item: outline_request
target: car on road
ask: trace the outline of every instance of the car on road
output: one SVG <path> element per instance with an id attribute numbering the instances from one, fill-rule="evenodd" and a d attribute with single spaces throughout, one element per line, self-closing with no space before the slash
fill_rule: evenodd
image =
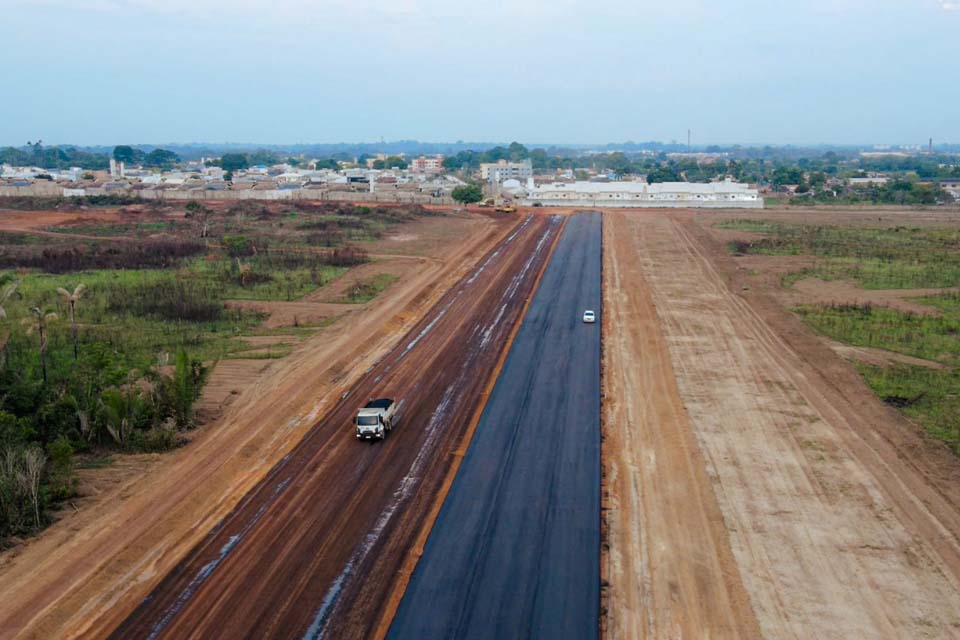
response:
<path id="1" fill-rule="evenodd" d="M 596 319 L 595 312 L 592 310 L 585 310 L 582 319 L 584 323 L 595 323 Z"/>

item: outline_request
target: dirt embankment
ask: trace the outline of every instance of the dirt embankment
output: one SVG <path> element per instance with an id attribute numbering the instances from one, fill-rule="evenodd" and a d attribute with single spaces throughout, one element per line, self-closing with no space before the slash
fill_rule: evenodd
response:
<path id="1" fill-rule="evenodd" d="M 271 367 L 255 386 L 239 394 L 222 419 L 204 429 L 189 446 L 162 458 L 143 477 L 135 477 L 103 492 L 95 505 L 67 517 L 3 560 L 0 570 L 0 637 L 20 636 L 32 638 L 67 637 L 84 633 L 89 623 L 109 610 L 114 617 L 133 609 L 154 583 L 206 534 L 267 471 L 295 445 L 316 419 L 432 305 L 468 268 L 509 230 L 515 217 L 503 224 L 483 218 L 450 218 L 458 227 L 447 229 L 449 242 L 406 279 L 397 282 L 350 322 L 337 323 L 300 345 L 293 354 Z"/>
<path id="2" fill-rule="evenodd" d="M 865 637 L 956 637 L 960 630 L 960 467 L 945 448 L 925 439 L 916 427 L 875 399 L 853 369 L 768 294 L 750 286 L 750 278 L 694 219 L 698 214 L 680 211 L 627 214 L 631 240 L 652 298 L 686 414 L 713 489 L 736 565 L 761 632 L 766 637 L 860 638 Z M 637 456 L 663 485 L 673 487 L 678 474 L 664 467 L 655 446 L 640 444 L 649 457 Z M 655 542 L 668 547 L 685 544 L 680 532 L 672 531 Z M 696 565 L 687 579 L 695 583 L 704 570 Z M 637 567 L 655 566 L 642 555 Z"/>

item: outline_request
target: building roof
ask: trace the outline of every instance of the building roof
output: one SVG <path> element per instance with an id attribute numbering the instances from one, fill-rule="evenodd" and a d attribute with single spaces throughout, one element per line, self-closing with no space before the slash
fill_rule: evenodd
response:
<path id="1" fill-rule="evenodd" d="M 578 181 L 574 182 L 557 182 L 538 185 L 533 192 L 544 194 L 559 192 L 598 193 L 633 193 L 640 194 L 679 193 L 707 194 L 730 193 L 745 193 L 752 190 L 748 184 L 727 181 L 721 182 L 703 183 L 670 182 L 649 184 L 644 182 L 623 181 L 619 182 L 598 182 Z"/>

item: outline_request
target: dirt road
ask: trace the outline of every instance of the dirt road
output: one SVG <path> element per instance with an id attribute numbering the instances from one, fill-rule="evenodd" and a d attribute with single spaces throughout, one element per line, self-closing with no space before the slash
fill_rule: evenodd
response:
<path id="1" fill-rule="evenodd" d="M 496 364 L 561 226 L 559 217 L 531 216 L 474 267 L 409 333 L 338 402 L 209 535 L 167 576 L 134 613 L 115 630 L 114 637 L 318 637 L 367 637 L 377 622 L 377 615 L 436 495 Z M 401 403 L 396 429 L 384 442 L 372 445 L 355 441 L 351 424 L 357 408 L 371 397 L 394 397 Z"/>
<path id="2" fill-rule="evenodd" d="M 837 356 L 770 300 L 756 294 L 746 299 L 729 286 L 736 270 L 687 212 L 608 213 L 610 230 L 638 272 L 656 316 L 666 349 L 643 344 L 650 337 L 618 337 L 641 370 L 621 374 L 625 387 L 657 389 L 670 396 L 673 376 L 684 412 L 674 399 L 665 407 L 650 407 L 646 399 L 633 397 L 619 414 L 655 422 L 657 433 L 636 436 L 610 479 L 611 496 L 610 637 L 676 636 L 677 629 L 693 629 L 684 637 L 728 637 L 724 629 L 739 629 L 739 636 L 755 636 L 747 604 L 763 636 L 774 638 L 937 638 L 960 636 L 960 515 L 954 483 L 911 430 L 891 416 Z M 669 531 L 631 546 L 630 518 L 615 510 L 632 507 L 651 532 L 660 521 Z M 660 559 L 691 557 L 677 579 L 657 580 Z M 633 308 L 621 291 L 623 312 L 642 319 L 652 311 Z M 705 529 L 695 539 L 678 527 L 678 519 Z M 671 511 L 699 503 L 700 514 L 679 515 Z M 641 358 L 661 358 L 660 371 L 651 371 Z M 709 606 L 698 606 L 689 595 L 710 597 Z M 743 614 L 732 620 L 723 598 Z M 670 432 L 687 421 L 693 434 Z M 632 622 L 617 620 L 621 608 L 634 617 Z M 716 503 L 727 535 L 717 528 Z M 705 467 L 712 497 L 697 465 Z M 654 492 L 680 492 L 674 500 Z M 741 602 L 741 583 L 749 602 Z"/>
<path id="3" fill-rule="evenodd" d="M 606 529 L 609 548 L 603 570 L 610 587 L 605 605 L 608 612 L 604 623 L 607 638 L 753 638 L 760 634 L 732 553 L 720 510 L 679 392 L 665 336 L 661 328 L 640 249 L 642 227 L 634 216 L 607 212 L 604 227 L 604 446 Z"/>
<path id="4" fill-rule="evenodd" d="M 428 249 L 432 258 L 406 280 L 398 281 L 349 322 L 337 323 L 298 346 L 293 354 L 273 365 L 269 374 L 234 400 L 221 420 L 202 430 L 190 445 L 155 461 L 147 475 L 137 474 L 102 492 L 94 504 L 68 516 L 13 553 L 6 553 L 0 562 L 0 637 L 61 638 L 84 634 L 103 635 L 138 605 L 151 588 L 296 444 L 319 417 L 408 329 L 499 240 L 511 232 L 513 222 L 474 218 L 433 222 L 423 240 L 433 237 L 438 224 L 445 239 L 441 249 Z"/>

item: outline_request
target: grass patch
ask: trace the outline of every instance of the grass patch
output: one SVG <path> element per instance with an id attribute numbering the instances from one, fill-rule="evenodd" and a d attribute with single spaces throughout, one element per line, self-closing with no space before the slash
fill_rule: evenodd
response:
<path id="1" fill-rule="evenodd" d="M 728 220 L 717 223 L 717 227 L 765 234 L 769 237 L 757 240 L 739 240 L 728 243 L 728 250 L 733 254 L 782 255 L 815 255 L 823 260 L 784 281 L 787 286 L 803 277 L 818 277 L 825 280 L 845 279 L 854 281 L 868 289 L 887 289 L 954 286 L 960 283 L 960 230 L 943 228 L 892 227 L 888 228 L 859 228 L 819 225 L 786 224 L 760 220 Z"/>
<path id="2" fill-rule="evenodd" d="M 249 350 L 234 352 L 228 355 L 228 359 L 233 360 L 258 360 L 281 359 L 292 353 L 293 345 L 286 343 L 279 343 L 268 347 L 253 347 Z"/>
<path id="3" fill-rule="evenodd" d="M 882 367 L 860 364 L 858 369 L 871 389 L 885 402 L 895 407 L 922 426 L 931 435 L 947 443 L 955 453 L 960 454 L 960 369 L 944 370 L 933 370 L 923 367 L 900 365 L 893 367 Z"/>
<path id="4" fill-rule="evenodd" d="M 920 303 L 931 306 L 941 311 L 946 315 L 956 318 L 960 318 L 960 293 L 952 292 L 928 296 L 926 296 L 916 299 Z"/>
<path id="5" fill-rule="evenodd" d="M 949 316 L 925 316 L 871 305 L 839 304 L 835 305 L 805 305 L 794 309 L 815 331 L 843 343 L 856 346 L 877 348 L 952 365 L 960 365 L 960 319 Z"/>
<path id="6" fill-rule="evenodd" d="M 917 366 L 901 365 L 882 367 L 858 363 L 857 368 L 870 388 L 886 403 L 898 409 L 919 424 L 933 436 L 949 444 L 956 453 L 960 454 L 960 338 L 960 304 L 955 296 L 943 307 L 946 314 L 941 317 L 925 316 L 869 305 L 802 306 L 794 310 L 816 331 L 845 344 L 883 349 L 942 363 L 951 368 L 940 370 Z"/>
<path id="7" fill-rule="evenodd" d="M 68 276 L 34 273 L 21 276 L 17 294 L 30 305 L 57 312 L 58 319 L 50 325 L 50 350 L 52 363 L 63 362 L 64 366 L 73 358 L 69 328 L 69 310 L 57 291 L 58 287 L 72 288 L 81 283 L 88 288 L 77 304 L 78 331 L 81 344 L 96 343 L 106 347 L 127 366 L 142 369 L 155 365 L 160 353 L 174 353 L 182 347 L 196 357 L 207 361 L 221 358 L 241 345 L 237 338 L 258 324 L 263 317 L 255 312 L 224 308 L 221 294 L 213 283 L 194 282 L 168 270 L 100 270 L 72 274 Z M 8 302 L 5 307 L 13 334 L 9 349 L 17 349 L 19 344 L 30 345 L 31 337 L 23 334 L 23 322 L 31 317 L 27 305 Z"/>
<path id="8" fill-rule="evenodd" d="M 372 300 L 399 278 L 395 275 L 385 274 L 379 274 L 370 279 L 358 282 L 352 286 L 338 302 L 349 304 L 363 304 Z"/>

